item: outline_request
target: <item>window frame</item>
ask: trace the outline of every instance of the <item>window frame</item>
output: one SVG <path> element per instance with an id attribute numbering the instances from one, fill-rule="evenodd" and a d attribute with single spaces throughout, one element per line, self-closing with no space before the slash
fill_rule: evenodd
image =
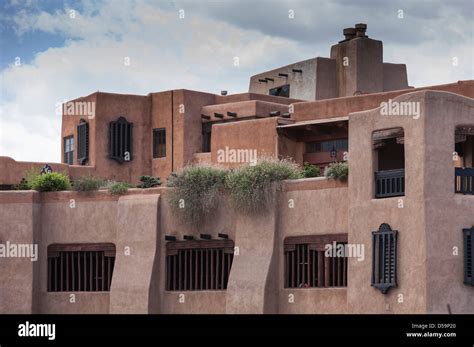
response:
<path id="1" fill-rule="evenodd" d="M 166 158 L 166 128 L 154 128 L 152 132 L 152 149 L 153 159 Z"/>
<path id="2" fill-rule="evenodd" d="M 110 292 L 115 265 L 116 255 L 116 246 L 112 243 L 74 243 L 70 244 L 50 244 L 47 248 L 47 293 L 78 292 Z"/>
<path id="3" fill-rule="evenodd" d="M 326 244 L 348 244 L 348 233 L 344 234 L 305 235 L 303 236 L 290 236 L 285 238 L 283 247 L 284 253 L 284 289 L 291 289 L 324 288 L 343 288 L 347 287 L 348 277 L 348 259 L 347 255 L 343 257 L 325 257 Z M 301 251 L 303 253 L 301 259 Z M 302 278 L 300 282 L 300 274 Z M 305 285 L 300 285 L 304 282 Z"/>
<path id="4" fill-rule="evenodd" d="M 119 164 L 123 164 L 126 161 L 132 161 L 133 157 L 133 123 L 126 120 L 125 117 L 120 117 L 115 121 L 109 122 L 108 137 L 108 145 L 109 159 L 116 160 Z M 125 154 L 127 151 L 129 154 L 129 160 L 125 160 Z"/>
<path id="5" fill-rule="evenodd" d="M 474 246 L 473 242 L 474 234 L 474 226 L 470 227 L 472 228 L 467 228 L 463 229 L 463 241 L 464 257 L 463 261 L 464 273 L 464 284 L 474 286 Z"/>
<path id="6" fill-rule="evenodd" d="M 181 291 L 226 290 L 231 272 L 234 255 L 234 241 L 229 239 L 223 240 L 202 240 L 170 241 L 166 243 L 165 278 L 165 290 L 170 292 L 175 291 Z M 221 260 L 220 267 L 218 261 Z"/>
<path id="7" fill-rule="evenodd" d="M 88 159 L 89 155 L 89 124 L 82 118 L 76 128 L 77 134 L 77 151 L 76 158 L 79 165 L 85 165 Z"/>
<path id="8" fill-rule="evenodd" d="M 70 135 L 63 137 L 63 144 L 64 150 L 63 157 L 63 161 L 65 164 L 72 165 L 74 164 L 74 145 L 75 147 L 74 135 Z M 69 145 L 68 141 L 70 141 Z M 69 151 L 66 149 L 70 149 Z"/>

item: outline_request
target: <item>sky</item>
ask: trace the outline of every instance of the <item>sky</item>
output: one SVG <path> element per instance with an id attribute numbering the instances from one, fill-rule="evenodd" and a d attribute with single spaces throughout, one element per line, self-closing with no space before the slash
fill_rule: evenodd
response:
<path id="1" fill-rule="evenodd" d="M 473 79 L 473 35 L 474 1 L 415 0 L 411 1 L 343 0 L 324 1 L 314 0 L 203 0 L 199 1 L 95 0 L 0 0 L 0 156 L 8 156 L 20 161 L 61 162 L 61 115 L 56 111 L 59 103 L 98 91 L 146 95 L 151 92 L 181 88 L 217 93 L 226 89 L 230 94 L 248 91 L 249 76 L 263 71 L 318 56 L 329 57 L 331 46 L 343 38 L 342 29 L 358 23 L 367 23 L 367 36 L 384 41 L 384 61 L 407 64 L 409 85 L 418 87 Z"/>

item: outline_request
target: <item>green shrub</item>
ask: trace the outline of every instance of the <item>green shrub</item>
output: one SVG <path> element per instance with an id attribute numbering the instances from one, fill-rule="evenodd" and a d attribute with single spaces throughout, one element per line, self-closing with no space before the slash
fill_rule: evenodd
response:
<path id="1" fill-rule="evenodd" d="M 219 195 L 223 188 L 226 175 L 226 171 L 214 166 L 192 165 L 185 168 L 180 173 L 173 173 L 168 179 L 167 185 L 174 188 L 168 193 L 168 200 L 173 212 L 182 218 L 185 222 L 194 223 L 202 222 L 218 205 Z"/>
<path id="2" fill-rule="evenodd" d="M 133 185 L 130 184 L 125 182 L 115 182 L 111 181 L 113 182 L 108 182 L 107 186 L 110 193 L 116 195 L 121 195 L 126 194 L 129 188 L 133 188 Z"/>
<path id="3" fill-rule="evenodd" d="M 140 176 L 140 178 L 139 178 L 142 183 L 137 186 L 139 188 L 149 188 L 159 186 L 161 185 L 160 179 L 159 177 L 151 176 Z"/>
<path id="4" fill-rule="evenodd" d="M 230 195 L 230 200 L 234 207 L 243 213 L 250 214 L 258 213 L 264 210 L 268 207 L 270 202 L 274 201 L 275 195 L 275 191 L 272 187 L 272 183 L 287 179 L 295 179 L 302 178 L 302 174 L 295 162 L 286 159 L 280 160 L 270 158 L 261 160 L 254 166 L 247 165 L 233 170 L 227 175 L 226 186 Z"/>
<path id="5" fill-rule="evenodd" d="M 19 184 L 13 186 L 13 189 L 18 190 L 32 190 L 32 183 L 36 177 L 40 175 L 40 170 L 37 170 L 33 168 L 29 170 L 24 172 L 23 177 L 20 182 Z"/>
<path id="6" fill-rule="evenodd" d="M 70 183 L 69 179 L 66 175 L 56 172 L 48 173 L 36 176 L 31 184 L 32 189 L 43 192 L 54 191 L 59 191 L 68 190 L 70 187 Z"/>
<path id="7" fill-rule="evenodd" d="M 306 178 L 316 177 L 320 176 L 320 169 L 318 166 L 307 163 L 309 162 L 304 162 L 303 169 L 303 176 Z"/>
<path id="8" fill-rule="evenodd" d="M 72 183 L 73 187 L 74 190 L 79 191 L 96 191 L 100 189 L 105 183 L 106 182 L 102 179 L 90 176 L 82 176 L 84 177 L 79 177 L 74 179 Z"/>
<path id="9" fill-rule="evenodd" d="M 337 179 L 341 181 L 346 181 L 348 178 L 348 163 L 346 162 L 334 162 L 336 163 L 331 163 L 328 167 L 325 174 L 327 178 L 333 179 Z"/>

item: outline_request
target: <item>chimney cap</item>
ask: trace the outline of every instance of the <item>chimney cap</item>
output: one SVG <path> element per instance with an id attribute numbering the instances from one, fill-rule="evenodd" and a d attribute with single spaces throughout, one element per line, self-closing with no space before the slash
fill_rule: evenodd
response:
<path id="1" fill-rule="evenodd" d="M 355 29 L 362 29 L 366 30 L 367 28 L 367 24 L 363 23 L 359 23 L 355 25 Z"/>
<path id="2" fill-rule="evenodd" d="M 349 27 L 351 28 L 347 28 L 343 29 L 343 34 L 346 35 L 354 35 L 356 31 L 355 28 Z"/>

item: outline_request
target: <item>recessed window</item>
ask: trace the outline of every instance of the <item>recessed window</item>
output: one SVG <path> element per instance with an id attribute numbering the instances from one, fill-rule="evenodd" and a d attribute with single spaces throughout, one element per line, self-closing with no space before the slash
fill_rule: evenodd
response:
<path id="1" fill-rule="evenodd" d="M 48 292 L 58 292 L 97 291 L 110 291 L 111 284 L 115 261 L 115 245 L 109 243 L 104 244 L 53 244 L 49 246 L 47 251 L 48 255 Z"/>
<path id="2" fill-rule="evenodd" d="M 346 138 L 344 139 L 333 140 L 327 141 L 319 141 L 307 142 L 306 145 L 306 153 L 329 152 L 334 151 L 332 150 L 341 151 L 346 151 L 348 148 L 348 139 Z"/>
<path id="3" fill-rule="evenodd" d="M 132 137 L 133 123 L 128 122 L 124 117 L 120 117 L 117 121 L 109 122 L 109 158 L 115 160 L 121 164 L 125 161 L 132 161 Z"/>
<path id="4" fill-rule="evenodd" d="M 372 232 L 372 278 L 371 285 L 379 290 L 385 295 L 389 289 L 397 286 L 397 238 L 398 232 L 391 229 L 390 225 L 385 223 L 380 225 L 378 231 Z"/>
<path id="5" fill-rule="evenodd" d="M 207 152 L 211 152 L 211 141 L 212 127 L 212 123 L 207 122 L 202 124 L 202 152 L 205 153 Z"/>
<path id="6" fill-rule="evenodd" d="M 347 259 L 344 247 L 347 245 L 347 234 L 337 234 L 333 235 L 318 235 L 291 237 L 286 238 L 284 242 L 285 268 L 285 288 L 337 287 L 343 287 L 347 286 Z M 336 245 L 334 251 L 330 255 L 326 256 L 326 245 Z M 342 253 L 337 249 L 344 249 Z"/>
<path id="7" fill-rule="evenodd" d="M 166 129 L 164 128 L 160 128 L 158 129 L 153 129 L 153 158 L 161 158 L 166 157 Z"/>
<path id="8" fill-rule="evenodd" d="M 72 136 L 68 136 L 63 139 L 64 141 L 64 160 L 63 160 L 65 164 L 73 165 L 74 151 L 74 137 Z"/>
<path id="9" fill-rule="evenodd" d="M 283 85 L 283 86 L 272 88 L 269 91 L 269 95 L 276 96 L 285 97 L 289 97 L 290 95 L 290 85 Z"/>
<path id="10" fill-rule="evenodd" d="M 374 173 L 374 198 L 384 198 L 401 196 L 405 196 L 405 164 L 404 141 L 404 132 L 403 128 L 394 128 L 391 129 L 375 131 L 372 136 L 373 149 L 375 158 L 374 165 L 375 172 Z"/>
<path id="11" fill-rule="evenodd" d="M 170 291 L 201 290 L 226 290 L 233 260 L 234 250 L 234 242 L 231 240 L 196 240 L 194 241 L 171 241 L 166 244 L 166 290 Z"/>
<path id="12" fill-rule="evenodd" d="M 464 125 L 462 126 L 457 126 L 455 132 L 455 150 L 454 154 L 455 174 L 455 193 L 474 195 L 474 125 Z"/>
<path id="13" fill-rule="evenodd" d="M 88 161 L 89 142 L 89 127 L 88 123 L 81 119 L 80 123 L 77 127 L 77 160 L 80 165 L 83 165 Z"/>
<path id="14" fill-rule="evenodd" d="M 464 257 L 464 282 L 465 284 L 474 286 L 473 262 L 474 254 L 473 242 L 474 230 L 474 226 L 469 229 L 463 229 Z"/>

